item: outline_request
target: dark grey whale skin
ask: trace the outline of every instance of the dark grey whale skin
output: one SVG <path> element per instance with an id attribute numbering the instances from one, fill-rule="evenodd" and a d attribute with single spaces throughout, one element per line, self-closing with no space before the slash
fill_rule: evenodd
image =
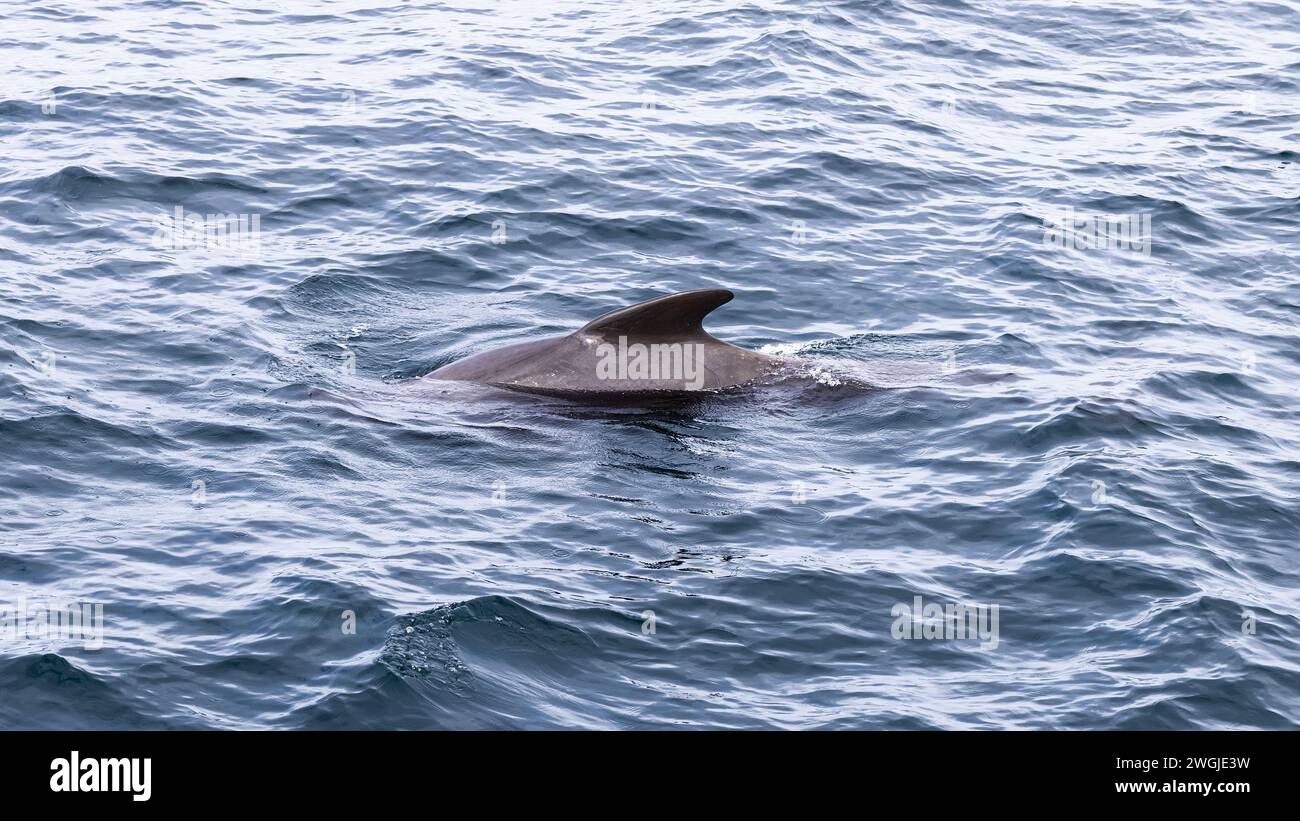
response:
<path id="1" fill-rule="evenodd" d="M 708 334 L 701 325 L 704 316 L 735 297 L 729 289 L 708 289 L 667 295 L 606 313 L 571 334 L 511 345 L 473 355 L 435 370 L 424 378 L 475 382 L 529 392 L 599 396 L 686 395 L 723 390 L 754 382 L 777 367 L 781 360 L 723 342 Z M 603 379 L 599 377 L 600 345 L 618 345 L 620 336 L 629 344 L 680 343 L 699 344 L 699 378 Z"/>

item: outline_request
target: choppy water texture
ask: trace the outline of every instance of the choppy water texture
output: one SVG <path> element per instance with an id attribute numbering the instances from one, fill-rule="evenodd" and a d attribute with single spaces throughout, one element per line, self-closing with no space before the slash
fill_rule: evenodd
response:
<path id="1" fill-rule="evenodd" d="M 1293 3 L 776 2 L 186 3 L 154 2 L 5 4 L 0 44 L 0 600 L 102 602 L 104 647 L 36 635 L 0 639 L 0 725 L 7 727 L 424 728 L 1274 728 L 1300 725 L 1298 479 L 1300 5 Z M 708 324 L 727 341 L 811 359 L 817 377 L 675 405 L 607 407 L 418 380 L 442 363 L 496 345 L 572 329 L 608 309 L 675 290 L 717 286 L 738 293 Z M 999 644 L 892 638 L 892 608 L 915 599 L 999 605 Z M 1045 219 L 1067 205 L 1082 213 L 1151 215 L 1151 255 L 1045 247 Z M 154 246 L 155 219 L 175 210 L 260 216 L 262 256 Z"/>

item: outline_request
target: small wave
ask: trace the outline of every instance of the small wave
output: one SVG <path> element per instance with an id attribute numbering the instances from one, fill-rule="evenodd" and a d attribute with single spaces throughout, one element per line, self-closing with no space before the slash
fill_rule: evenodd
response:
<path id="1" fill-rule="evenodd" d="M 0 661 L 0 688 L 6 695 L 0 702 L 0 724 L 11 729 L 78 730 L 164 729 L 173 725 L 153 716 L 150 706 L 136 701 L 119 677 L 100 677 L 56 654 L 45 654 L 37 656 L 24 656 Z"/>

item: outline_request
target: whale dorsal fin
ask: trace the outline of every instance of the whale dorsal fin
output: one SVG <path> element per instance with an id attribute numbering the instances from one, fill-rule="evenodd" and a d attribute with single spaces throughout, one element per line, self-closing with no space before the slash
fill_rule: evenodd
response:
<path id="1" fill-rule="evenodd" d="M 593 319 L 577 333 L 605 337 L 623 335 L 631 337 L 677 337 L 707 336 L 701 324 L 705 316 L 733 298 L 733 293 L 725 289 L 707 289 L 677 293 L 660 297 L 609 312 Z"/>

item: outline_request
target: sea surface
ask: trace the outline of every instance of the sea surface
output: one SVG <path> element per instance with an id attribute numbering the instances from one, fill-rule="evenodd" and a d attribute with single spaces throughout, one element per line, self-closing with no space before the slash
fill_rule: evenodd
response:
<path id="1" fill-rule="evenodd" d="M 1297 728 L 1300 716 L 1300 3 L 896 1 L 867 2 L 381 2 L 4 2 L 0 19 L 0 617 L 0 728 Z M 804 361 L 800 376 L 683 402 L 599 404 L 420 378 L 471 352 L 575 329 L 602 312 L 673 291 L 715 287 L 737 294 L 706 326 L 726 341 Z M 998 620 L 984 639 L 906 630 L 920 607 L 967 604 Z M 170 229 L 178 207 L 188 216 L 243 215 L 240 248 Z M 1077 241 L 1090 224 L 1137 226 L 1126 247 Z M 51 611 L 84 606 L 103 632 L 42 623 Z M 1059 242 L 1071 208 L 1076 242 Z"/>

